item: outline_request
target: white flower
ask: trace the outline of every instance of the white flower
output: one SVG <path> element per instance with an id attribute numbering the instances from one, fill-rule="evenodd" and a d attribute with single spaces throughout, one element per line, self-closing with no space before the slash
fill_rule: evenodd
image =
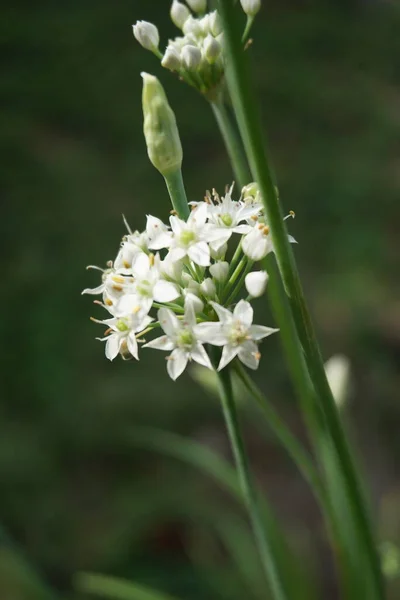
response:
<path id="1" fill-rule="evenodd" d="M 199 340 L 218 346 L 223 346 L 222 356 L 218 367 L 218 371 L 222 369 L 237 356 L 241 362 L 251 369 L 257 369 L 259 363 L 260 355 L 256 342 L 273 333 L 279 330 L 259 325 L 253 325 L 253 310 L 249 302 L 240 300 L 232 313 L 227 309 L 214 302 L 210 302 L 219 318 L 219 322 L 206 322 L 196 325 L 194 331 Z"/>
<path id="2" fill-rule="evenodd" d="M 272 242 L 270 234 L 270 228 L 266 225 L 261 223 L 257 225 L 243 238 L 242 243 L 243 252 L 253 261 L 258 261 L 265 257 L 270 252 L 273 250 Z"/>
<path id="3" fill-rule="evenodd" d="M 131 274 L 132 264 L 137 255 L 143 252 L 148 253 L 148 244 L 149 240 L 147 232 L 140 232 L 136 231 L 125 236 L 121 244 L 121 247 L 114 262 L 114 267 L 119 273 L 126 274 Z"/>
<path id="4" fill-rule="evenodd" d="M 191 15 L 189 9 L 183 4 L 177 0 L 173 0 L 173 2 L 170 11 L 170 15 L 171 19 L 176 26 L 180 29 L 182 29 L 185 22 Z"/>
<path id="5" fill-rule="evenodd" d="M 255 271 L 247 274 L 245 278 L 245 285 L 248 293 L 251 297 L 256 298 L 262 296 L 266 288 L 268 280 L 268 274 L 264 271 Z"/>
<path id="6" fill-rule="evenodd" d="M 121 316 L 128 314 L 138 306 L 142 309 L 144 313 L 148 313 L 151 308 L 153 301 L 165 303 L 170 302 L 178 298 L 180 294 L 178 287 L 172 283 L 161 279 L 159 264 L 159 257 L 149 256 L 143 253 L 141 253 L 134 262 L 132 269 L 134 277 L 134 281 L 128 293 L 121 298 L 115 309 L 116 316 Z"/>
<path id="7" fill-rule="evenodd" d="M 133 33 L 138 42 L 146 49 L 152 51 L 157 50 L 159 45 L 159 33 L 157 27 L 153 24 L 146 21 L 137 21 L 137 23 L 131 27 L 133 27 Z"/>
<path id="8" fill-rule="evenodd" d="M 87 269 L 94 269 L 102 271 L 102 283 L 98 286 L 94 288 L 87 288 L 82 291 L 82 294 L 88 294 L 93 295 L 102 294 L 104 303 L 109 311 L 119 299 L 133 283 L 133 277 L 124 277 L 117 272 L 115 268 L 102 269 L 91 264 Z"/>
<path id="9" fill-rule="evenodd" d="M 186 255 L 195 263 L 201 266 L 210 266 L 210 249 L 207 243 L 210 237 L 209 233 L 209 229 L 206 224 L 207 214 L 207 206 L 204 202 L 204 204 L 194 209 L 188 218 L 187 222 L 183 221 L 174 215 L 170 217 L 171 228 L 174 234 L 170 247 L 169 257 L 172 261 L 183 259 Z"/>
<path id="10" fill-rule="evenodd" d="M 201 365 L 213 369 L 210 360 L 202 344 L 197 340 L 194 330 L 196 323 L 196 318 L 194 308 L 191 302 L 187 302 L 185 306 L 185 312 L 183 320 L 179 320 L 175 314 L 169 309 L 161 308 L 158 312 L 158 316 L 161 326 L 166 334 L 146 344 L 145 347 L 153 348 L 172 352 L 167 358 L 167 370 L 170 377 L 175 380 L 180 376 L 186 367 L 189 360 L 193 360 Z"/>
<path id="11" fill-rule="evenodd" d="M 179 54 L 174 47 L 169 45 L 166 50 L 161 62 L 162 66 L 172 71 L 179 71 L 181 67 L 181 62 Z"/>
<path id="12" fill-rule="evenodd" d="M 244 12 L 249 16 L 254 17 L 259 11 L 261 7 L 261 0 L 240 0 L 240 2 Z"/>
<path id="13" fill-rule="evenodd" d="M 106 324 L 109 328 L 110 334 L 103 338 L 96 338 L 102 341 L 106 341 L 105 352 L 107 358 L 112 361 L 120 352 L 125 353 L 127 351 L 138 361 L 138 345 L 136 337 L 136 333 L 143 331 L 153 319 L 151 317 L 144 315 L 138 306 L 138 310 L 120 318 L 113 317 L 100 322 Z"/>
<path id="14" fill-rule="evenodd" d="M 158 250 L 167 247 L 170 242 L 172 235 L 169 231 L 167 226 L 159 219 L 151 215 L 147 215 L 146 233 L 148 240 L 148 248 L 154 250 Z"/>
<path id="15" fill-rule="evenodd" d="M 214 225 L 215 234 L 219 233 L 216 240 L 212 242 L 211 246 L 215 249 L 217 249 L 228 241 L 233 233 L 245 234 L 250 232 L 253 229 L 247 224 L 238 224 L 242 221 L 250 218 L 259 212 L 258 206 L 248 205 L 244 203 L 232 200 L 231 196 L 232 188 L 219 203 L 213 204 L 207 204 L 208 210 L 209 222 Z"/>
<path id="16" fill-rule="evenodd" d="M 209 269 L 212 276 L 216 281 L 225 281 L 227 278 L 229 271 L 229 263 L 225 261 L 219 261 L 211 265 Z"/>

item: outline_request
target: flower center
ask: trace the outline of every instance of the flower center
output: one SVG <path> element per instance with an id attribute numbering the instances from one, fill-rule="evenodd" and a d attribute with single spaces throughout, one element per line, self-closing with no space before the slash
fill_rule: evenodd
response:
<path id="1" fill-rule="evenodd" d="M 189 246 L 196 238 L 194 231 L 186 230 L 180 234 L 180 242 L 185 246 Z"/>
<path id="2" fill-rule="evenodd" d="M 192 346 L 194 340 L 192 332 L 188 329 L 184 329 L 179 333 L 177 342 L 180 347 L 189 348 Z"/>
<path id="3" fill-rule="evenodd" d="M 137 286 L 136 289 L 139 294 L 147 297 L 152 295 L 151 292 L 151 287 L 150 282 L 146 280 L 142 280 Z"/>
<path id="4" fill-rule="evenodd" d="M 129 328 L 125 319 L 119 319 L 116 324 L 117 329 L 121 332 L 124 332 L 128 330 Z"/>
<path id="5" fill-rule="evenodd" d="M 233 223 L 233 219 L 231 215 L 229 213 L 225 213 L 219 215 L 221 221 L 226 227 L 230 227 Z"/>
<path id="6" fill-rule="evenodd" d="M 233 324 L 229 337 L 231 343 L 235 345 L 239 345 L 246 341 L 248 339 L 247 330 L 240 321 L 238 321 Z"/>

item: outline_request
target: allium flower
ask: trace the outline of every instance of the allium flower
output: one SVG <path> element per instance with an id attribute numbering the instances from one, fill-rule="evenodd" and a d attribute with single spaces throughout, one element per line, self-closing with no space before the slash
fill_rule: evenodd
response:
<path id="1" fill-rule="evenodd" d="M 258 261 L 265 257 L 273 249 L 269 226 L 259 222 L 243 239 L 242 242 L 242 247 L 245 254 L 253 261 Z"/>
<path id="2" fill-rule="evenodd" d="M 159 42 L 159 35 L 157 27 L 153 24 L 149 22 L 145 21 L 137 21 L 137 23 L 131 27 L 133 27 L 133 33 L 138 42 L 146 49 L 152 51 L 158 50 Z"/>
<path id="3" fill-rule="evenodd" d="M 209 322 L 199 323 L 194 330 L 199 340 L 218 346 L 223 346 L 222 356 L 218 367 L 218 371 L 222 369 L 237 356 L 241 362 L 251 369 L 257 369 L 260 358 L 260 354 L 258 350 L 257 342 L 266 337 L 279 330 L 259 325 L 253 325 L 253 310 L 249 302 L 240 299 L 233 312 L 214 302 L 210 302 L 219 318 L 219 322 Z"/>
<path id="4" fill-rule="evenodd" d="M 183 259 L 186 255 L 196 264 L 205 267 L 210 265 L 210 249 L 207 243 L 210 239 L 210 228 L 206 225 L 207 215 L 207 205 L 203 204 L 192 211 L 187 221 L 183 221 L 175 216 L 170 216 L 170 223 L 174 236 L 170 245 L 169 257 L 172 261 Z"/>
<path id="5" fill-rule="evenodd" d="M 98 322 L 105 324 L 109 327 L 106 333 L 110 333 L 105 338 L 96 338 L 101 341 L 106 341 L 105 352 L 107 358 L 112 361 L 120 352 L 124 354 L 128 351 L 138 361 L 138 345 L 136 337 L 136 333 L 143 331 L 149 325 L 153 318 L 143 314 L 139 306 L 136 311 L 131 312 L 129 315 L 119 318 L 115 317 Z"/>
<path id="6" fill-rule="evenodd" d="M 184 316 L 181 321 L 177 317 L 170 309 L 164 308 L 159 309 L 158 316 L 161 326 L 166 334 L 144 345 L 144 347 L 173 352 L 167 358 L 167 370 L 170 377 L 175 380 L 180 376 L 187 366 L 188 361 L 193 360 L 201 365 L 213 369 L 210 360 L 202 344 L 198 340 L 194 331 L 196 324 L 196 318 L 193 305 L 190 301 L 186 303 Z"/>
<path id="7" fill-rule="evenodd" d="M 249 295 L 254 298 L 262 296 L 266 288 L 268 280 L 268 274 L 264 271 L 255 271 L 247 274 L 245 278 L 245 285 Z"/>

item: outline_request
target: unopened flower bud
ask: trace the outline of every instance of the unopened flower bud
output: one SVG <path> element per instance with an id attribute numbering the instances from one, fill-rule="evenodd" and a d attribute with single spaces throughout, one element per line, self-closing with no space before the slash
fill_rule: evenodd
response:
<path id="1" fill-rule="evenodd" d="M 147 50 L 154 51 L 158 49 L 159 43 L 159 33 L 157 27 L 153 24 L 149 22 L 143 21 L 137 21 L 137 23 L 131 27 L 133 27 L 133 32 L 134 36 L 139 43 Z"/>
<path id="2" fill-rule="evenodd" d="M 185 294 L 185 305 L 189 302 L 191 303 L 194 309 L 195 313 L 203 312 L 202 311 L 204 307 L 204 304 L 200 298 L 196 295 L 191 292 L 187 291 Z"/>
<path id="3" fill-rule="evenodd" d="M 243 9 L 243 10 L 248 16 L 253 17 L 258 13 L 261 7 L 261 0 L 240 0 L 241 5 Z"/>
<path id="4" fill-rule="evenodd" d="M 220 17 L 217 11 L 213 11 L 209 16 L 209 23 L 210 31 L 215 37 L 222 33 L 223 29 Z"/>
<path id="5" fill-rule="evenodd" d="M 207 8 L 207 0 L 186 0 L 190 8 L 195 12 L 200 14 L 205 12 Z"/>
<path id="6" fill-rule="evenodd" d="M 212 35 L 208 34 L 204 41 L 204 55 L 206 59 L 210 64 L 214 63 L 219 56 L 221 52 L 221 47 L 219 43 Z"/>
<path id="7" fill-rule="evenodd" d="M 177 0 L 173 0 L 173 2 L 170 11 L 170 16 L 172 21 L 178 28 L 182 29 L 185 22 L 191 15 L 189 10 L 186 5 L 183 4 Z"/>
<path id="8" fill-rule="evenodd" d="M 214 298 L 216 293 L 216 288 L 214 283 L 212 279 L 211 278 L 207 278 L 200 284 L 200 288 L 204 296 L 210 299 Z"/>
<path id="9" fill-rule="evenodd" d="M 245 278 L 245 284 L 248 294 L 254 298 L 261 297 L 265 290 L 268 280 L 268 274 L 264 271 L 255 271 L 247 274 Z"/>
<path id="10" fill-rule="evenodd" d="M 190 45 L 186 45 L 182 50 L 181 54 L 181 58 L 184 65 L 189 71 L 193 71 L 197 70 L 200 65 L 202 56 L 201 55 L 201 51 L 196 46 Z"/>
<path id="11" fill-rule="evenodd" d="M 259 190 L 258 184 L 255 182 L 251 182 L 242 188 L 242 195 L 244 199 L 251 197 L 251 198 L 255 198 Z"/>
<path id="12" fill-rule="evenodd" d="M 144 133 L 146 141 L 148 154 L 151 162 L 159 170 L 161 174 L 165 176 L 181 167 L 183 155 L 179 134 L 174 113 L 169 105 L 165 92 L 161 84 L 157 78 L 147 73 L 142 73 L 143 81 L 143 90 L 142 99 L 144 118 Z"/>
<path id="13" fill-rule="evenodd" d="M 179 71 L 181 66 L 180 58 L 178 52 L 172 47 L 167 47 L 167 48 L 161 62 L 162 66 L 172 71 Z"/>
<path id="14" fill-rule="evenodd" d="M 229 269 L 229 263 L 225 261 L 219 261 L 212 265 L 209 269 L 212 276 L 216 281 L 225 281 L 228 275 Z"/>
<path id="15" fill-rule="evenodd" d="M 185 22 L 182 29 L 185 34 L 186 35 L 191 34 L 195 36 L 195 37 L 203 35 L 203 31 L 199 20 L 191 16 L 189 16 L 189 17 Z"/>
<path id="16" fill-rule="evenodd" d="M 221 246 L 220 246 L 215 250 L 212 246 L 211 244 L 210 249 L 210 253 L 211 257 L 215 260 L 219 260 L 224 258 L 226 254 L 228 247 L 227 243 L 226 243 Z"/>

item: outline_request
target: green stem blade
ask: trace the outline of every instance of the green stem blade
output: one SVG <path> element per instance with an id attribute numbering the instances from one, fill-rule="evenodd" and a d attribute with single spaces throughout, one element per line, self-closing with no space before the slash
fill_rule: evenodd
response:
<path id="1" fill-rule="evenodd" d="M 189 208 L 181 170 L 179 169 L 164 176 L 167 187 L 173 207 L 177 214 L 181 219 L 186 220 L 190 214 L 190 210 Z"/>
<path id="2" fill-rule="evenodd" d="M 239 426 L 234 400 L 230 373 L 228 368 L 218 374 L 220 394 L 224 416 L 239 478 L 239 482 L 247 507 L 254 535 L 257 545 L 263 569 L 270 586 L 271 591 L 275 600 L 289 600 L 275 556 L 269 540 L 266 536 L 264 529 L 256 495 L 251 478 L 245 449 Z"/>

